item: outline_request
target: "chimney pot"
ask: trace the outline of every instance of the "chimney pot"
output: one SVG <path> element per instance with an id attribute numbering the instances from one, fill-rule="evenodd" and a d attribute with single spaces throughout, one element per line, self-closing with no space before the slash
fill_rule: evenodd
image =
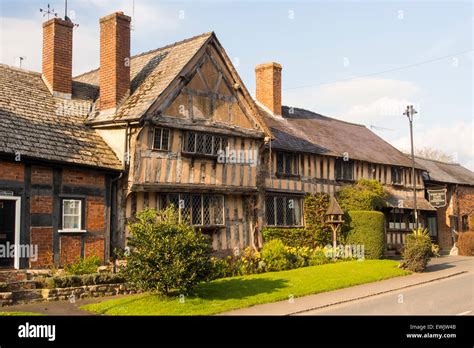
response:
<path id="1" fill-rule="evenodd" d="M 256 77 L 256 97 L 257 101 L 270 111 L 275 116 L 281 116 L 282 112 L 281 83 L 281 75 L 282 67 L 279 63 L 271 62 L 257 65 L 255 69 Z"/>

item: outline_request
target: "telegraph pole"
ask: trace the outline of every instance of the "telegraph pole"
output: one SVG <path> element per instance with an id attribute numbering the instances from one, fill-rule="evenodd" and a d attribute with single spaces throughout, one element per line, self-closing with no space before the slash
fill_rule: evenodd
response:
<path id="1" fill-rule="evenodd" d="M 415 225 L 415 229 L 418 229 L 418 223 L 417 206 L 416 191 L 415 168 L 414 143 L 413 145 L 413 116 L 418 112 L 414 109 L 413 105 L 408 105 L 405 112 L 404 113 L 407 117 L 409 121 L 410 131 L 411 150 L 412 164 L 412 177 L 413 191 L 414 213 Z"/>

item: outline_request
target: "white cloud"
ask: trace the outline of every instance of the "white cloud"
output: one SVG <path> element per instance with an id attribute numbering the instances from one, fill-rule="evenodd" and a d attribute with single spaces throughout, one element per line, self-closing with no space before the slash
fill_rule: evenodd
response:
<path id="1" fill-rule="evenodd" d="M 401 115 L 407 104 L 419 105 L 420 101 L 420 88 L 412 82 L 397 80 L 377 78 L 362 78 L 352 80 L 339 82 L 325 85 L 299 89 L 283 91 L 285 101 L 288 105 L 292 105 L 306 108 L 352 122 L 367 124 L 380 122 L 395 115 Z"/>
<path id="2" fill-rule="evenodd" d="M 435 125 L 428 129 L 419 127 L 414 130 L 414 139 L 415 147 L 424 148 L 422 147 L 434 148 L 452 156 L 455 161 L 460 163 L 470 169 L 474 171 L 474 122 L 469 122 L 461 121 L 447 125 Z M 410 148 L 410 141 L 408 136 L 391 141 L 391 144 L 403 151 L 408 151 Z"/>

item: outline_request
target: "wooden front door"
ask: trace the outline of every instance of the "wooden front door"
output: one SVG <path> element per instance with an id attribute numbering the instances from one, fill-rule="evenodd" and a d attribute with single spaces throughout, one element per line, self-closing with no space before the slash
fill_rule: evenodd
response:
<path id="1" fill-rule="evenodd" d="M 15 242 L 15 206 L 16 202 L 12 200 L 0 200 L 0 249 L 1 253 L 0 258 L 0 267 L 12 267 L 14 264 L 14 259 L 10 252 Z"/>

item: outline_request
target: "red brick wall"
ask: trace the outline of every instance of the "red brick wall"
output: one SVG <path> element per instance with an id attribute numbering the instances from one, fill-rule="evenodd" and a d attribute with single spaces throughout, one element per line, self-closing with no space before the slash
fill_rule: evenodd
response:
<path id="1" fill-rule="evenodd" d="M 31 183 L 34 184 L 43 184 L 52 185 L 53 181 L 53 172 L 51 168 L 36 166 L 32 166 L 31 173 Z"/>
<path id="2" fill-rule="evenodd" d="M 60 262 L 61 266 L 64 266 L 73 263 L 78 260 L 81 256 L 82 240 L 82 236 L 76 236 L 60 235 Z"/>
<path id="3" fill-rule="evenodd" d="M 83 185 L 101 187 L 105 187 L 105 175 L 92 171 L 85 171 L 73 169 L 63 169 L 63 184 L 79 185 Z"/>
<path id="4" fill-rule="evenodd" d="M 124 97 L 129 94 L 130 86 L 130 66 L 129 62 L 130 56 L 130 24 L 131 18 L 125 15 L 121 12 L 117 12 L 100 19 L 100 109 L 104 110 L 116 107 Z"/>
<path id="5" fill-rule="evenodd" d="M 85 239 L 85 247 L 84 245 L 85 251 L 85 257 L 97 256 L 98 257 L 102 260 L 104 259 L 104 238 L 99 236 L 87 236 Z"/>
<path id="6" fill-rule="evenodd" d="M 86 200 L 86 229 L 90 232 L 103 232 L 105 228 L 105 206 L 103 197 L 93 197 L 89 196 Z"/>
<path id="7" fill-rule="evenodd" d="M 437 211 L 438 237 L 438 242 L 441 249 L 448 252 L 453 246 L 449 215 L 458 215 L 458 225 L 456 228 L 457 231 L 462 231 L 462 215 L 468 215 L 469 225 L 469 230 L 474 230 L 474 226 L 472 224 L 472 217 L 474 217 L 474 187 L 464 186 L 458 186 L 457 191 L 457 196 L 452 197 L 453 195 L 454 186 L 449 186 L 447 193 L 447 200 L 449 205 L 450 200 L 453 200 L 452 206 L 447 206 L 443 208 L 438 208 Z"/>
<path id="8" fill-rule="evenodd" d="M 53 210 L 53 197 L 49 196 L 32 196 L 30 202 L 30 211 L 33 215 L 35 213 L 52 214 Z"/>
<path id="9" fill-rule="evenodd" d="M 24 179 L 24 164 L 20 162 L 9 162 L 0 160 L 0 179 L 5 180 L 19 181 L 23 181 Z"/>
<path id="10" fill-rule="evenodd" d="M 42 70 L 43 75 L 49 86 L 53 91 L 68 94 L 72 93 L 72 47 L 73 23 L 58 18 L 54 18 L 43 23 L 43 47 Z"/>
<path id="11" fill-rule="evenodd" d="M 31 227 L 30 242 L 32 246 L 38 245 L 38 253 L 36 262 L 30 259 L 30 267 L 42 267 L 47 266 L 52 264 L 53 258 L 53 231 L 52 227 Z"/>

